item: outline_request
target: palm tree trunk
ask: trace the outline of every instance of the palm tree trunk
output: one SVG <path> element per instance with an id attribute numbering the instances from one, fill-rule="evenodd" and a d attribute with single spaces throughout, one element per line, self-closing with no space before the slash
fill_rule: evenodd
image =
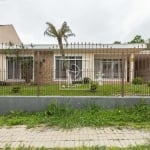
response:
<path id="1" fill-rule="evenodd" d="M 63 48 L 62 39 L 60 38 L 58 38 L 58 42 L 60 50 L 60 52 L 62 56 L 63 60 L 63 64 L 66 72 L 67 83 L 68 87 L 71 83 L 72 85 L 72 80 L 71 75 L 69 69 L 68 63 L 65 57 L 65 53 Z"/>

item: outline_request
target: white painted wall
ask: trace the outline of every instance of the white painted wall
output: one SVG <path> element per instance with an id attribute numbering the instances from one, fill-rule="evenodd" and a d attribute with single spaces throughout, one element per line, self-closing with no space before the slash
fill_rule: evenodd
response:
<path id="1" fill-rule="evenodd" d="M 6 79 L 6 56 L 2 54 L 0 54 L 0 81 L 5 81 Z"/>

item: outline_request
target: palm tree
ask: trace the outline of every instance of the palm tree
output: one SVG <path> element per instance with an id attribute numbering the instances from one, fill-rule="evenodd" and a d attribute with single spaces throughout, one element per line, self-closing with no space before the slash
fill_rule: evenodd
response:
<path id="1" fill-rule="evenodd" d="M 69 67 L 66 59 L 65 58 L 65 53 L 63 47 L 63 39 L 65 42 L 67 46 L 68 44 L 68 43 L 67 39 L 72 36 L 75 36 L 74 32 L 73 34 L 70 28 L 67 24 L 67 22 L 63 22 L 63 23 L 60 29 L 57 30 L 55 26 L 51 23 L 50 22 L 46 22 L 47 26 L 47 28 L 44 33 L 44 35 L 45 35 L 56 38 L 57 40 L 61 55 L 62 55 L 63 63 L 66 73 L 67 78 L 69 81 L 70 76 L 71 78 L 69 71 Z"/>

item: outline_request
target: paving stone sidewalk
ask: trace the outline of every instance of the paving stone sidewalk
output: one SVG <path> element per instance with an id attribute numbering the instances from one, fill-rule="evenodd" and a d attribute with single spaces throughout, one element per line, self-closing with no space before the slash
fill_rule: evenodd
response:
<path id="1" fill-rule="evenodd" d="M 83 146 L 83 145 L 88 147 L 95 146 L 110 146 L 125 147 L 138 145 L 142 145 L 147 143 L 150 142 L 150 130 L 146 131 L 145 130 L 123 129 L 120 130 L 115 128 L 84 128 L 68 130 L 59 129 L 55 129 L 43 127 L 34 128 L 28 129 L 27 130 L 25 126 L 15 126 L 17 127 L 7 128 L 0 128 L 0 147 L 2 148 L 6 146 L 6 144 L 11 146 L 12 147 L 17 147 L 20 145 L 37 147 L 41 147 L 43 146 L 48 148 L 57 147 L 78 147 Z"/>

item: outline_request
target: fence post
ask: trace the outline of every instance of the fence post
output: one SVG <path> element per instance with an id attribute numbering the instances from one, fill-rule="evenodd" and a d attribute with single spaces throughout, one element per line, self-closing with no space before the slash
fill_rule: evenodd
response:
<path id="1" fill-rule="evenodd" d="M 37 75 L 37 96 L 41 95 L 40 94 L 40 79 L 39 75 L 40 71 L 39 66 L 40 68 L 39 64 L 40 66 L 40 54 L 38 50 L 37 52 L 37 73 L 36 71 Z"/>
<path id="2" fill-rule="evenodd" d="M 122 53 L 122 65 L 121 78 L 121 95 L 123 98 L 125 93 L 124 82 L 124 78 L 125 66 L 125 62 L 124 53 Z"/>

